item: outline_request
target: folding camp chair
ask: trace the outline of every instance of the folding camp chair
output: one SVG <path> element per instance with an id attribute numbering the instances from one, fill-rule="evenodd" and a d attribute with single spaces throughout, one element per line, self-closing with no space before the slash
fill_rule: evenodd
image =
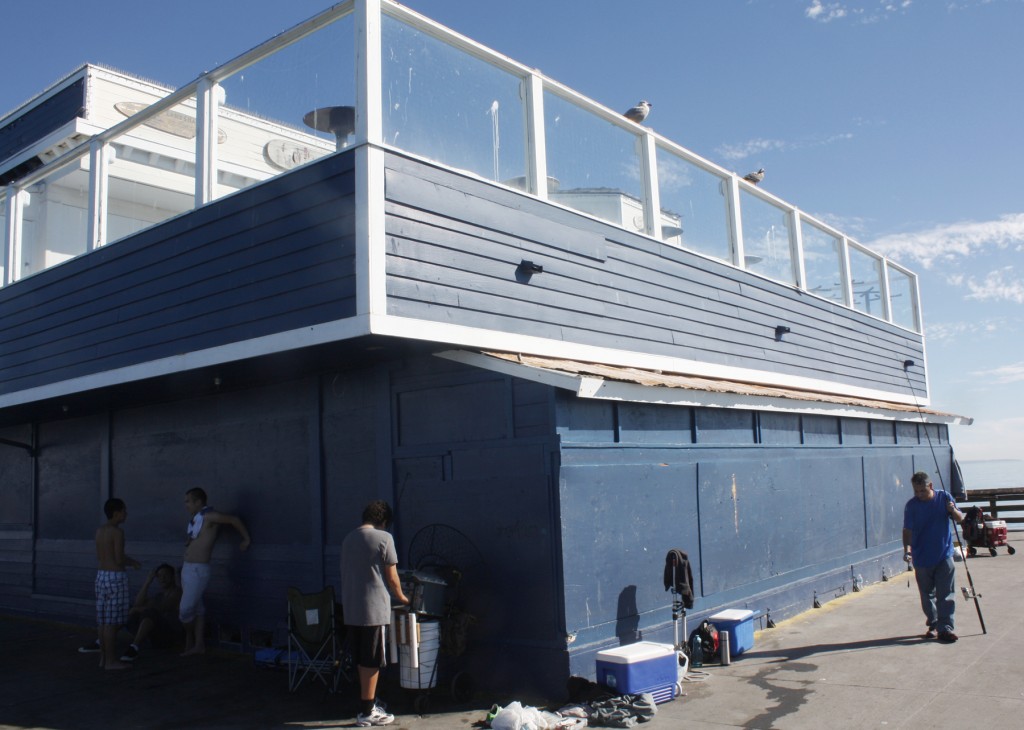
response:
<path id="1" fill-rule="evenodd" d="M 335 600 L 333 587 L 328 587 L 318 593 L 304 594 L 292 586 L 288 591 L 288 651 L 289 691 L 293 692 L 306 677 L 317 678 L 333 693 L 337 690 L 340 666 L 335 619 Z"/>

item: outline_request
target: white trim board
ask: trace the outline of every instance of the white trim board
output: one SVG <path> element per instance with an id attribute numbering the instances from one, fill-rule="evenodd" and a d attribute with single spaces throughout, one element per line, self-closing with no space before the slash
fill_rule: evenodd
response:
<path id="1" fill-rule="evenodd" d="M 679 358 L 586 345 L 565 341 L 394 316 L 371 316 L 371 331 L 375 334 L 418 340 L 426 340 L 479 350 L 491 350 L 515 353 L 519 352 L 548 357 L 676 373 L 873 400 L 886 401 L 915 406 L 929 406 L 929 399 L 922 394 L 916 397 L 895 391 L 884 391 L 817 379 Z"/>
<path id="2" fill-rule="evenodd" d="M 307 347 L 350 339 L 370 334 L 367 319 L 363 317 L 353 317 L 274 334 L 115 369 L 5 394 L 0 396 L 0 409 L 99 389 L 251 358 L 279 353 Z"/>

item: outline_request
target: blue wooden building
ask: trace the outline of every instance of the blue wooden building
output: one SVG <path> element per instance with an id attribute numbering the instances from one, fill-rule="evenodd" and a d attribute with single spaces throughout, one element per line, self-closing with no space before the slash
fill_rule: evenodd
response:
<path id="1" fill-rule="evenodd" d="M 128 550 L 147 566 L 181 561 L 185 489 L 202 485 L 216 508 L 243 516 L 254 546 L 240 555 L 229 536 L 217 548 L 208 608 L 216 639 L 243 648 L 268 642 L 283 622 L 285 588 L 337 585 L 339 545 L 369 499 L 386 498 L 397 508 L 396 538 L 403 567 L 431 550 L 461 568 L 463 607 L 476 617 L 465 661 L 486 686 L 557 691 L 570 673 L 593 676 L 595 652 L 640 638 L 671 641 L 672 622 L 661 576 L 666 551 L 683 548 L 694 563 L 697 599 L 691 619 L 725 608 L 751 608 L 781 619 L 898 569 L 902 508 L 914 470 L 939 471 L 948 485 L 952 456 L 946 427 L 960 418 L 931 409 L 916 276 L 803 211 L 570 89 L 388 0 L 344 1 L 176 91 L 91 64 L 82 67 L 0 120 L 0 228 L 4 244 L 0 313 L 0 611 L 91 623 L 95 532 L 105 498 L 118 495 L 129 505 Z"/>

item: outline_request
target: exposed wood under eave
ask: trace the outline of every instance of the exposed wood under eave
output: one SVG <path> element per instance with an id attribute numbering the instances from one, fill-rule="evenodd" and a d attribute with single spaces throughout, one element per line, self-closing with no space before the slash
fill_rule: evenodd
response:
<path id="1" fill-rule="evenodd" d="M 889 401 L 859 398 L 819 392 L 767 386 L 736 381 L 545 357 L 516 353 L 459 350 L 439 353 L 441 357 L 572 390 L 581 397 L 680 405 L 826 414 L 865 418 L 969 425 L 974 419 L 928 408 Z"/>

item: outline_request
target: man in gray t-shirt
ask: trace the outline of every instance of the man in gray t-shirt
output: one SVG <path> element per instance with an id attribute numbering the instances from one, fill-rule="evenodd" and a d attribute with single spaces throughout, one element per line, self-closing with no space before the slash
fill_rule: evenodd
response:
<path id="1" fill-rule="evenodd" d="M 386 502 L 377 499 L 364 509 L 361 526 L 353 531 L 343 540 L 340 565 L 343 614 L 360 680 L 361 709 L 356 722 L 359 727 L 390 724 L 395 718 L 376 705 L 376 690 L 380 669 L 386 665 L 385 628 L 391 621 L 391 605 L 389 590 L 400 603 L 408 605 L 410 601 L 403 593 L 397 571 L 397 556 L 392 536 L 386 530 L 392 519 L 392 510 Z"/>

